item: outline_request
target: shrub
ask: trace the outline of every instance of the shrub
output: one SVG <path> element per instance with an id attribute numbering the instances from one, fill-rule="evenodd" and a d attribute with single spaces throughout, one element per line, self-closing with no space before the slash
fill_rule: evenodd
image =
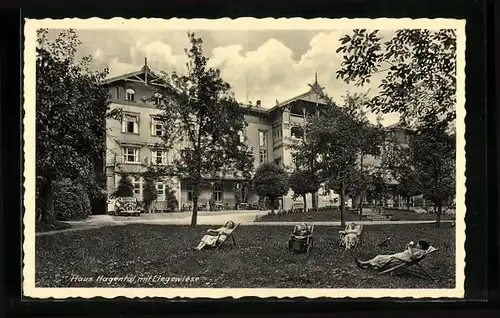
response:
<path id="1" fill-rule="evenodd" d="M 121 177 L 119 181 L 117 190 L 113 193 L 114 198 L 115 197 L 133 197 L 134 186 L 126 173 L 121 173 Z"/>
<path id="2" fill-rule="evenodd" d="M 91 205 L 90 200 L 83 186 L 72 184 L 70 181 L 66 180 L 55 184 L 54 197 L 54 213 L 56 220 L 65 221 L 73 221 L 85 219 L 91 212 Z"/>
<path id="3" fill-rule="evenodd" d="M 175 191 L 168 186 L 167 186 L 165 190 L 165 199 L 167 202 L 167 207 L 169 210 L 170 211 L 174 211 L 178 210 L 179 207 L 178 206 L 179 204 L 177 199 L 175 196 Z"/>
<path id="4" fill-rule="evenodd" d="M 156 200 L 158 198 L 158 194 L 155 181 L 153 178 L 145 177 L 145 182 L 143 192 L 143 199 L 144 209 L 149 210 L 152 202 Z"/>
<path id="5" fill-rule="evenodd" d="M 265 197 L 269 199 L 271 207 L 272 213 L 276 207 L 276 199 L 284 195 L 288 192 L 289 188 L 289 184 L 288 175 L 286 171 L 281 167 L 273 163 L 265 163 L 260 166 L 256 169 L 255 175 L 253 179 L 253 188 L 257 194 L 261 197 Z"/>

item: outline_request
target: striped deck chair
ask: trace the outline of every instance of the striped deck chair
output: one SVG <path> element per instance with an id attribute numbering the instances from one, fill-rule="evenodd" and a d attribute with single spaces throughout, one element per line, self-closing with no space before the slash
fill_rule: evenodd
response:
<path id="1" fill-rule="evenodd" d="M 306 223 L 307 229 L 307 234 L 303 236 L 295 235 L 298 231 L 298 225 L 295 226 L 287 245 L 288 250 L 292 252 L 303 253 L 308 253 L 313 246 L 313 241 L 314 225 L 307 225 Z"/>
<path id="2" fill-rule="evenodd" d="M 363 246 L 363 226 L 364 225 L 360 224 L 351 223 L 351 224 L 346 225 L 345 230 L 341 231 L 339 231 L 339 240 L 340 238 L 339 244 L 347 249 L 351 248 L 351 247 L 355 248 L 359 245 Z M 357 236 L 357 241 L 355 245 L 347 247 L 345 243 L 345 236 L 350 232 L 355 232 Z"/>
<path id="3" fill-rule="evenodd" d="M 389 263 L 388 265 L 379 272 L 380 275 L 384 275 L 392 272 L 399 271 L 404 271 L 408 273 L 413 274 L 422 278 L 428 278 L 434 280 L 434 278 L 420 263 L 429 255 L 439 250 L 431 246 L 430 246 L 426 252 L 419 258 L 414 259 L 410 261 L 407 261 L 394 257 L 393 258 L 394 261 Z"/>
<path id="4" fill-rule="evenodd" d="M 228 233 L 224 234 L 220 234 L 218 235 L 215 247 L 216 251 L 217 250 L 221 248 L 223 244 L 231 238 L 234 247 L 237 247 L 236 241 L 234 236 L 234 232 L 238 227 L 240 224 L 241 223 L 237 223 L 234 228 L 229 231 Z M 219 239 L 221 235 L 227 235 L 226 239 L 224 240 L 219 240 Z"/>

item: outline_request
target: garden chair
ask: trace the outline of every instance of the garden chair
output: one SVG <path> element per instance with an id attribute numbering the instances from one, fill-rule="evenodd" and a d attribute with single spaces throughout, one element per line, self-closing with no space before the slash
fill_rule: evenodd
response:
<path id="1" fill-rule="evenodd" d="M 344 239 L 348 232 L 355 232 L 357 237 L 357 242 L 355 247 L 354 245 L 354 248 L 358 246 L 359 245 L 363 246 L 363 225 L 361 224 L 356 224 L 353 223 L 346 225 L 345 230 L 343 230 L 339 231 L 340 245 L 345 247 L 345 241 Z"/>
<path id="2" fill-rule="evenodd" d="M 384 275 L 391 272 L 400 271 L 405 271 L 408 273 L 425 278 L 429 278 L 433 280 L 435 278 L 419 263 L 422 261 L 429 255 L 439 250 L 433 247 L 431 245 L 428 250 L 420 258 L 416 258 L 410 261 L 403 260 L 396 257 L 392 257 L 394 261 L 389 263 L 388 265 L 379 272 L 380 275 Z"/>
<path id="3" fill-rule="evenodd" d="M 216 251 L 217 250 L 221 248 L 224 243 L 230 239 L 231 239 L 234 246 L 235 247 L 237 247 L 236 241 L 234 236 L 234 232 L 238 227 L 241 224 L 239 223 L 235 225 L 235 226 L 233 229 L 232 228 L 224 241 L 220 241 L 219 239 L 222 234 L 219 234 L 217 238 L 217 242 L 215 246 Z"/>
<path id="4" fill-rule="evenodd" d="M 299 225 L 296 225 L 288 242 L 288 247 L 289 251 L 292 251 L 300 253 L 304 253 L 308 254 L 313 245 L 313 239 L 314 225 L 307 225 L 307 235 L 296 235 Z"/>

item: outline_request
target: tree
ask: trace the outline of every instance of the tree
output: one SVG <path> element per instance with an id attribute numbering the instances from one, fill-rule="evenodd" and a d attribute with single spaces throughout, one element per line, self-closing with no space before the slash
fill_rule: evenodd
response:
<path id="1" fill-rule="evenodd" d="M 421 190 L 425 198 L 431 200 L 437 209 L 436 220 L 436 224 L 439 228 L 443 202 L 447 201 L 455 195 L 455 189 L 456 185 L 455 180 L 455 155 L 456 151 L 455 136 L 447 133 L 447 127 L 446 123 L 441 121 L 435 116 L 430 115 L 424 118 L 424 124 L 419 128 L 415 137 L 414 145 L 415 163 L 416 172 L 419 177 Z"/>
<path id="2" fill-rule="evenodd" d="M 365 159 L 369 156 L 380 156 L 383 144 L 386 137 L 379 117 L 377 120 L 377 125 L 372 125 L 369 121 L 366 114 L 369 103 L 368 93 L 358 93 L 352 94 L 348 91 L 344 96 L 344 103 L 343 107 L 347 112 L 353 121 L 353 133 L 357 136 L 356 147 L 358 148 L 359 164 L 352 169 L 349 183 L 351 192 L 359 196 L 359 219 L 363 214 L 363 204 L 365 195 L 372 183 L 372 178 L 373 168 L 365 164 Z"/>
<path id="3" fill-rule="evenodd" d="M 155 201 L 158 197 L 158 192 L 156 186 L 156 180 L 153 176 L 148 174 L 149 173 L 146 173 L 142 175 L 144 180 L 143 199 L 144 209 L 149 211 L 151 206 L 151 203 Z"/>
<path id="4" fill-rule="evenodd" d="M 349 112 L 345 109 L 336 105 L 326 94 L 322 94 L 322 98 L 326 101 L 327 107 L 318 111 L 318 114 L 308 119 L 309 123 L 306 127 L 306 135 L 312 146 L 316 148 L 318 169 L 319 176 L 324 180 L 328 180 L 329 187 L 340 194 L 341 225 L 345 225 L 344 220 L 345 198 L 347 186 L 355 168 L 358 158 L 359 150 L 358 125 Z"/>
<path id="5" fill-rule="evenodd" d="M 171 185 L 167 184 L 165 184 L 165 200 L 169 211 L 176 211 L 179 207 L 179 203 L 175 195 L 175 190 L 172 189 Z"/>
<path id="6" fill-rule="evenodd" d="M 133 197 L 134 186 L 131 181 L 128 174 L 124 172 L 123 171 L 120 175 L 120 179 L 118 183 L 118 187 L 117 188 L 113 194 L 114 197 Z"/>
<path id="7" fill-rule="evenodd" d="M 423 29 L 409 29 L 397 30 L 391 39 L 383 43 L 378 30 L 371 31 L 356 29 L 350 34 L 344 35 L 340 40 L 341 44 L 336 53 L 343 53 L 343 61 L 340 68 L 337 72 L 337 78 L 343 79 L 347 83 L 353 82 L 359 87 L 369 82 L 373 74 L 383 73 L 384 76 L 379 86 L 380 92 L 371 101 L 370 105 L 371 109 L 377 112 L 386 113 L 396 112 L 402 114 L 402 120 L 417 119 L 424 115 L 432 114 L 447 122 L 451 122 L 455 117 L 456 91 L 456 35 L 454 30 L 450 29 L 433 30 Z"/>
<path id="8" fill-rule="evenodd" d="M 292 160 L 295 166 L 296 173 L 290 176 L 291 187 L 295 194 L 304 198 L 304 211 L 307 211 L 306 197 L 307 193 L 312 193 L 312 208 L 315 212 L 317 209 L 317 202 L 315 199 L 315 195 L 320 188 L 322 179 L 320 175 L 321 165 L 319 162 L 319 150 L 318 143 L 314 140 L 315 136 L 314 134 L 308 135 L 306 138 L 306 133 L 312 129 L 311 125 L 315 125 L 314 121 L 309 121 L 310 117 L 308 117 L 303 125 L 303 129 L 302 138 L 293 142 L 287 146 L 291 150 Z"/>
<path id="9" fill-rule="evenodd" d="M 315 174 L 309 171 L 298 169 L 296 169 L 290 174 L 289 179 L 290 187 L 294 193 L 294 196 L 303 198 L 304 206 L 304 212 L 307 212 L 307 204 L 306 195 L 309 193 L 315 193 L 319 188 L 321 183 Z"/>
<path id="10" fill-rule="evenodd" d="M 108 112 L 109 98 L 108 89 L 98 84 L 107 76 L 107 69 L 100 71 L 90 71 L 91 55 L 77 61 L 75 57 L 80 42 L 74 30 L 65 30 L 51 43 L 47 38 L 48 31 L 40 28 L 37 32 L 36 65 L 36 164 L 37 186 L 40 197 L 36 199 L 42 201 L 41 218 L 43 222 L 50 223 L 55 220 L 53 203 L 54 199 L 54 183 L 64 178 L 69 178 L 76 182 L 91 185 L 98 186 L 93 175 L 93 163 L 102 156 L 105 149 L 106 117 L 114 116 L 116 112 Z"/>
<path id="11" fill-rule="evenodd" d="M 255 175 L 253 179 L 253 188 L 259 196 L 269 198 L 271 205 L 271 213 L 274 214 L 274 210 L 276 199 L 286 194 L 290 188 L 289 183 L 289 179 L 287 174 L 285 170 L 281 167 L 274 163 L 265 163 L 260 166 L 256 169 Z"/>
<path id="12" fill-rule="evenodd" d="M 409 210 L 410 198 L 420 194 L 420 184 L 418 172 L 416 171 L 415 164 L 414 146 L 412 141 L 410 142 L 409 147 L 404 147 L 396 141 L 392 141 L 387 144 L 383 160 L 383 165 L 389 172 L 394 179 L 398 182 L 397 189 L 398 194 L 406 198 L 407 210 Z"/>
<path id="13" fill-rule="evenodd" d="M 386 194 L 388 190 L 388 185 L 383 173 L 383 168 L 381 169 L 377 169 L 372 175 L 371 181 L 371 185 L 368 190 L 367 196 L 374 200 L 375 202 L 375 207 L 377 210 L 378 204 L 379 202 L 384 199 Z"/>
<path id="14" fill-rule="evenodd" d="M 253 161 L 249 156 L 248 148 L 241 138 L 240 133 L 246 125 L 244 117 L 245 109 L 239 105 L 231 91 L 230 85 L 220 78 L 220 70 L 207 66 L 208 58 L 204 56 L 202 48 L 202 39 L 195 37 L 195 33 L 188 33 L 191 47 L 185 50 L 188 58 L 186 75 L 181 75 L 174 72 L 171 76 L 165 73 L 162 79 L 158 79 L 158 83 L 164 87 L 158 92 L 162 97 L 160 120 L 165 122 L 165 132 L 162 138 L 162 147 L 166 149 L 178 147 L 179 155 L 172 160 L 172 164 L 164 171 L 164 175 L 175 175 L 190 183 L 193 187 L 193 207 L 191 225 L 196 227 L 198 206 L 198 200 L 202 186 L 207 185 L 206 179 L 219 179 L 230 174 L 246 179 L 250 179 L 249 175 L 253 169 Z"/>
<path id="15" fill-rule="evenodd" d="M 238 209 L 240 204 L 244 202 L 247 203 L 248 197 L 250 194 L 252 190 L 251 186 L 252 186 L 251 182 L 244 180 L 246 181 L 236 183 L 233 188 L 235 199 L 235 209 Z"/>

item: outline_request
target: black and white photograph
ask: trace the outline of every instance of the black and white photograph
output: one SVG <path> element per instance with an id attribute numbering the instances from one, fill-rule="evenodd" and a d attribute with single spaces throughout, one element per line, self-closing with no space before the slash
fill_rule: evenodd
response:
<path id="1" fill-rule="evenodd" d="M 463 298 L 465 274 L 465 20 L 441 19 L 312 19 L 293 18 L 183 19 L 26 19 L 24 57 L 24 238 L 23 293 L 33 298 L 106 297 L 222 298 L 227 297 L 366 297 Z"/>

